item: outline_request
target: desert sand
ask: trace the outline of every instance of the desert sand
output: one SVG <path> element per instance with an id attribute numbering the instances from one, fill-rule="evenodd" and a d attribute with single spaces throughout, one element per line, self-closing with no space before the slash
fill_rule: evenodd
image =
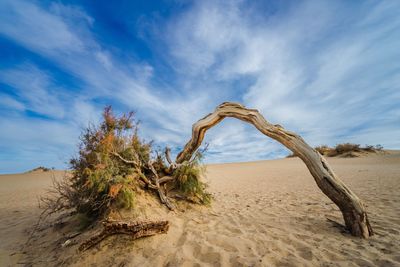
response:
<path id="1" fill-rule="evenodd" d="M 357 158 L 326 158 L 336 173 L 365 203 L 375 235 L 366 241 L 352 236 L 326 218 L 342 223 L 341 214 L 335 205 L 319 190 L 304 164 L 297 158 L 292 158 L 244 163 L 216 164 L 208 165 L 205 179 L 210 183 L 209 191 L 215 196 L 211 208 L 194 206 L 184 211 L 169 212 L 164 208 L 156 208 L 157 203 L 147 203 L 154 206 L 154 211 L 144 217 L 156 219 L 168 219 L 170 223 L 169 233 L 133 241 L 123 236 L 110 237 L 95 247 L 81 253 L 77 252 L 78 243 L 85 238 L 84 234 L 69 239 L 74 227 L 61 224 L 51 226 L 51 219 L 47 220 L 26 245 L 27 239 L 40 214 L 37 199 L 51 184 L 51 176 L 62 177 L 62 171 L 40 172 L 0 176 L 0 266 L 61 266 L 65 265 L 80 266 L 400 266 L 400 151 L 391 151 L 385 154 L 373 154 Z M 62 246 L 68 239 L 69 245 Z"/>

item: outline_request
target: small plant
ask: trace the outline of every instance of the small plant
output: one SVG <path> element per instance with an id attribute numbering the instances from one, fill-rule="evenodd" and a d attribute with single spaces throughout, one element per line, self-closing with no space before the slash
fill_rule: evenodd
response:
<path id="1" fill-rule="evenodd" d="M 331 151 L 331 147 L 330 149 L 327 145 L 323 145 L 315 147 L 315 151 L 316 150 L 322 155 L 326 155 Z"/>
<path id="2" fill-rule="evenodd" d="M 47 172 L 51 170 L 54 170 L 54 168 L 51 169 L 43 166 L 38 166 L 40 167 L 35 168 L 28 172 L 33 172 L 38 171 Z"/>
<path id="3" fill-rule="evenodd" d="M 352 153 L 361 151 L 360 145 L 359 144 L 345 143 L 344 144 L 340 144 L 336 145 L 336 147 L 328 153 L 328 156 L 332 156 L 343 155 L 351 157 L 355 155 L 350 153 Z"/>
<path id="4" fill-rule="evenodd" d="M 383 146 L 379 144 L 374 146 L 372 145 L 365 145 L 365 147 L 361 149 L 365 150 L 363 151 L 372 152 L 376 152 L 381 151 L 383 150 Z"/>
<path id="5" fill-rule="evenodd" d="M 173 174 L 175 178 L 177 190 L 186 195 L 187 199 L 195 203 L 208 204 L 211 202 L 211 196 L 206 190 L 206 184 L 202 182 L 199 178 L 204 171 L 204 168 L 202 167 L 200 162 L 202 157 L 202 153 L 197 152 L 193 160 L 188 162 L 185 162 L 178 167 Z"/>
<path id="6" fill-rule="evenodd" d="M 357 153 L 367 152 L 368 153 L 375 153 L 383 150 L 383 147 L 380 145 L 372 146 L 374 145 L 366 145 L 362 148 L 359 144 L 347 143 L 342 143 L 344 144 L 339 144 L 334 147 L 333 148 L 326 145 L 321 145 L 314 148 L 319 153 L 324 156 L 333 157 L 337 156 L 346 157 L 357 157 L 358 155 Z M 296 157 L 296 155 L 292 153 L 285 157 L 288 157 L 286 158 Z"/>

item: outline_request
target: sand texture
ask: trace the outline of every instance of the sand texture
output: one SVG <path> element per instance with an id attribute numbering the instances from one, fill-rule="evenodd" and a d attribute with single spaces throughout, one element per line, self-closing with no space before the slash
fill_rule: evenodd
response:
<path id="1" fill-rule="evenodd" d="M 371 239 L 364 240 L 350 236 L 345 230 L 326 218 L 342 223 L 342 217 L 336 206 L 319 190 L 304 164 L 297 158 L 243 163 L 207 165 L 207 176 L 214 199 L 211 208 L 195 207 L 182 211 L 170 212 L 149 200 L 148 206 L 154 210 L 146 218 L 170 220 L 170 229 L 168 233 L 134 241 L 122 236 L 110 237 L 95 247 L 79 254 L 77 250 L 80 240 L 84 240 L 89 233 L 70 239 L 71 244 L 63 246 L 69 235 L 75 231 L 74 226 L 66 225 L 44 226 L 35 234 L 30 243 L 24 247 L 30 231 L 37 220 L 40 211 L 37 207 L 37 195 L 42 194 L 51 183 L 51 172 L 42 172 L 0 176 L 0 266 L 31 266 L 238 266 L 400 266 L 400 151 L 392 151 L 386 154 L 375 154 L 357 158 L 331 158 L 327 159 L 337 174 L 366 204 L 371 223 L 376 233 Z M 54 172 L 57 177 L 61 176 L 63 172 Z"/>

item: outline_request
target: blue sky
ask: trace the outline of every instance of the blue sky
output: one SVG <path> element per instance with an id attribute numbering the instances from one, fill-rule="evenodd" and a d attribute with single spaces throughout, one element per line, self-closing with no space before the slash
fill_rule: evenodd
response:
<path id="1" fill-rule="evenodd" d="M 400 1 L 158 1 L 36 1 L 2 0 L 0 7 L 0 173 L 21 172 L 40 165 L 66 169 L 69 158 L 76 153 L 79 133 L 90 122 L 98 122 L 104 105 L 111 104 L 118 113 L 134 110 L 141 121 L 141 134 L 148 140 L 153 139 L 157 146 L 171 146 L 176 153 L 190 137 L 192 124 L 224 101 L 240 102 L 263 113 L 267 120 L 299 133 L 312 145 L 352 142 L 363 144 L 381 144 L 387 148 L 400 149 L 400 15 Z M 210 145 L 206 158 L 207 162 L 245 161 L 281 157 L 289 152 L 278 143 L 263 136 L 250 126 L 232 119 L 228 119 L 209 131 L 206 140 Z"/>

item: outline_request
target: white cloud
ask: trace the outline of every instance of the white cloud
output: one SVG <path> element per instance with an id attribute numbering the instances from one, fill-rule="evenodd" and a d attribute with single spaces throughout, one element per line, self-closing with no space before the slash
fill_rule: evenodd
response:
<path id="1" fill-rule="evenodd" d="M 350 140 L 357 142 L 383 143 L 378 137 L 392 129 L 392 125 L 399 121 L 391 110 L 399 111 L 400 106 L 392 104 L 400 102 L 399 77 L 396 73 L 400 66 L 400 51 L 395 48 L 400 46 L 399 17 L 395 15 L 400 6 L 394 2 L 365 3 L 356 7 L 352 7 L 339 2 L 306 1 L 297 3 L 280 13 L 266 14 L 261 20 L 254 19 L 254 9 L 242 8 L 242 2 L 232 2 L 226 7 L 225 2 L 213 1 L 203 1 L 178 18 L 170 25 L 171 32 L 169 41 L 171 52 L 171 57 L 176 59 L 177 69 L 186 71 L 191 78 L 206 76 L 215 83 L 250 77 L 255 81 L 243 96 L 243 91 L 238 92 L 247 106 L 258 108 L 270 122 L 282 124 L 287 128 L 300 132 L 312 144 L 324 143 L 333 144 Z M 223 141 L 220 151 L 224 151 L 223 144 L 227 145 L 229 141 Z M 376 138 L 365 138 L 367 132 Z M 390 146 L 398 146 L 397 142 L 391 142 Z M 233 93 L 237 92 L 235 88 L 231 88 Z"/>
<path id="2" fill-rule="evenodd" d="M 72 129 L 60 135 L 60 139 L 70 139 L 72 134 L 75 138 L 82 127 L 86 126 L 89 121 L 98 122 L 101 109 L 94 104 L 96 99 L 101 98 L 124 105 L 117 105 L 116 110 L 125 112 L 130 109 L 138 111 L 139 117 L 145 121 L 143 132 L 150 138 L 156 138 L 159 143 L 174 145 L 182 144 L 184 136 L 190 133 L 190 126 L 198 112 L 207 100 L 205 96 L 195 97 L 190 93 L 176 91 L 173 87 L 169 93 L 162 88 L 155 87 L 150 83 L 153 76 L 153 67 L 145 62 L 120 61 L 113 57 L 112 53 L 100 45 L 92 35 L 90 29 L 95 21 L 78 8 L 56 4 L 46 11 L 45 7 L 22 1 L 1 4 L 2 13 L 9 12 L 14 16 L 0 18 L 0 33 L 17 43 L 38 54 L 55 64 L 74 78 L 78 78 L 82 83 L 72 92 L 67 88 L 58 86 L 55 78 L 50 77 L 48 71 L 42 69 L 32 63 L 27 63 L 13 68 L 3 69 L 0 75 L 0 80 L 14 89 L 13 93 L 25 104 L 27 109 L 54 119 L 63 120 L 61 124 Z M 19 119 L 10 129 L 24 131 L 24 123 Z M 54 25 L 60 38 L 54 35 L 50 27 L 43 25 Z M 26 38 L 26 32 L 35 33 L 35 38 Z M 42 139 L 37 145 L 45 143 L 47 139 Z M 10 144 L 19 146 L 23 143 L 15 142 Z M 37 141 L 32 137 L 32 144 Z M 48 129 L 56 125 L 50 124 Z M 6 133 L 12 135 L 11 131 Z M 59 131 L 54 127 L 55 132 Z"/>
<path id="3" fill-rule="evenodd" d="M 80 50 L 83 46 L 81 42 L 70 30 L 67 25 L 56 16 L 50 13 L 44 11 L 39 7 L 32 3 L 23 1 L 2 1 L 0 4 L 1 15 L 0 22 L 0 32 L 8 37 L 16 40 L 30 48 L 42 51 L 51 50 L 56 50 L 61 51 L 66 49 L 69 50 L 72 48 L 76 51 Z"/>
<path id="4" fill-rule="evenodd" d="M 3 108 L 5 108 L 19 111 L 23 111 L 25 108 L 24 104 L 5 94 L 1 94 L 0 92 L 0 106 Z"/>
<path id="5" fill-rule="evenodd" d="M 162 145 L 181 147 L 190 137 L 192 123 L 214 110 L 215 106 L 225 101 L 239 101 L 251 108 L 258 108 L 268 120 L 300 133 L 313 145 L 351 141 L 359 143 L 379 143 L 395 148 L 400 147 L 396 137 L 400 114 L 400 75 L 397 71 L 400 67 L 400 20 L 398 16 L 399 5 L 398 1 L 368 2 L 351 5 L 345 2 L 301 1 L 272 11 L 261 8 L 262 2 L 228 1 L 198 1 L 166 21 L 155 20 L 157 27 L 144 23 L 142 31 L 152 31 L 149 45 L 160 60 L 153 65 L 145 61 L 135 61 L 130 54 L 124 60 L 121 54 L 115 55 L 115 49 L 101 43 L 93 32 L 96 21 L 80 7 L 58 3 L 49 4 L 14 0 L 0 2 L 0 34 L 45 59 L 76 81 L 73 92 L 59 82 L 49 69 L 30 63 L 1 69 L 0 80 L 15 90 L 10 94 L 1 94 L 0 102 L 17 119 L 12 124 L 8 119 L 1 122 L 11 129 L 3 134 L 19 136 L 18 132 L 25 132 L 25 125 L 31 127 L 25 140 L 9 139 L 10 144 L 47 144 L 49 151 L 57 151 L 57 141 L 63 147 L 70 145 L 54 139 L 39 139 L 35 132 L 40 130 L 21 115 L 27 110 L 49 117 L 55 121 L 35 119 L 52 137 L 51 129 L 63 140 L 73 140 L 89 121 L 98 122 L 102 104 L 112 102 L 118 112 L 134 109 L 142 122 L 142 134 Z M 268 139 L 251 127 L 240 122 L 227 121 L 210 132 L 206 139 L 210 144 L 208 161 L 248 160 L 282 155 L 285 151 L 279 144 Z M 168 69 L 169 75 L 163 74 L 159 65 Z M 21 155 L 27 153 L 17 149 Z"/>
<path id="6" fill-rule="evenodd" d="M 61 89 L 56 87 L 52 82 L 50 77 L 44 72 L 33 65 L 25 64 L 13 69 L 5 69 L 0 72 L 0 80 L 14 88 L 14 92 L 19 98 L 22 101 L 26 104 L 25 108 L 32 111 L 55 118 L 63 118 L 65 107 L 58 97 L 62 94 Z"/>

